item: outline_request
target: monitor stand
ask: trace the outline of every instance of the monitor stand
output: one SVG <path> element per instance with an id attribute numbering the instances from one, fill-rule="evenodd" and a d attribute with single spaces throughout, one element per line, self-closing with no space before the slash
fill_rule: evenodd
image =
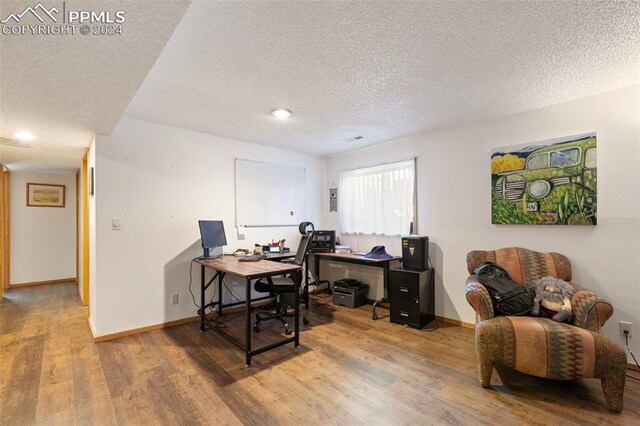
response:
<path id="1" fill-rule="evenodd" d="M 213 256 L 209 255 L 211 254 L 211 248 L 204 248 L 203 256 L 197 259 L 200 260 L 213 260 L 218 258 L 222 256 L 222 255 Z"/>

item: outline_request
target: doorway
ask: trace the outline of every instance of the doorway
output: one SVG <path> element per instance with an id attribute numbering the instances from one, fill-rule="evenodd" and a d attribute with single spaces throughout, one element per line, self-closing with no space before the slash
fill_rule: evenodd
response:
<path id="1" fill-rule="evenodd" d="M 79 259 L 79 247 L 83 229 L 78 226 L 78 216 L 84 216 L 84 206 L 82 194 L 77 188 L 81 169 L 62 168 L 58 169 L 25 169 L 15 170 L 9 165 L 10 176 L 5 169 L 0 175 L 0 186 L 3 190 L 0 205 L 0 231 L 2 235 L 0 262 L 2 266 L 2 286 L 4 290 L 32 286 L 69 283 L 82 284 L 84 266 Z M 78 291 L 82 300 L 85 301 L 81 286 Z M 38 257 L 37 263 L 33 261 L 35 254 L 46 254 Z"/>

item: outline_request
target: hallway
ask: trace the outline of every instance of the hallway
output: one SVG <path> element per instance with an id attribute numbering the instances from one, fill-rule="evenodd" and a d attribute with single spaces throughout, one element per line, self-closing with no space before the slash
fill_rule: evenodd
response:
<path id="1" fill-rule="evenodd" d="M 1 423 L 18 425 L 49 422 L 71 424 L 77 419 L 79 424 L 86 424 L 104 417 L 100 411 L 100 396 L 106 388 L 99 363 L 99 357 L 88 326 L 86 316 L 87 308 L 81 305 L 76 284 L 72 283 L 27 287 L 7 290 L 0 308 L 0 351 L 2 358 L 0 365 L 0 382 L 4 391 L 0 402 Z"/>

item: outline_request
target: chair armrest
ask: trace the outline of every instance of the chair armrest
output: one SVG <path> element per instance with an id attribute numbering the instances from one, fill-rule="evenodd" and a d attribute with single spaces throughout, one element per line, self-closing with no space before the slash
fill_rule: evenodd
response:
<path id="1" fill-rule="evenodd" d="M 612 305 L 589 290 L 577 290 L 571 298 L 571 302 L 573 321 L 573 325 L 599 333 L 603 324 L 613 315 L 613 309 Z"/>
<path id="2" fill-rule="evenodd" d="M 468 302 L 476 312 L 476 318 L 477 322 L 493 318 L 495 316 L 491 299 L 489 294 L 485 287 L 478 281 L 476 275 L 470 275 L 466 282 L 465 290 L 466 298 Z"/>

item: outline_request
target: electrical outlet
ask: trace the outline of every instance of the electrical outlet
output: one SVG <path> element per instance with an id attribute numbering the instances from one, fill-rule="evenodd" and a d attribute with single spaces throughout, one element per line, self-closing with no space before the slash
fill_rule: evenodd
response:
<path id="1" fill-rule="evenodd" d="M 630 339 L 632 336 L 632 323 L 623 321 L 620 321 L 619 324 L 621 337 L 627 335 Z"/>
<path id="2" fill-rule="evenodd" d="M 171 305 L 177 305 L 179 300 L 179 294 L 177 293 L 175 293 L 171 295 Z"/>

